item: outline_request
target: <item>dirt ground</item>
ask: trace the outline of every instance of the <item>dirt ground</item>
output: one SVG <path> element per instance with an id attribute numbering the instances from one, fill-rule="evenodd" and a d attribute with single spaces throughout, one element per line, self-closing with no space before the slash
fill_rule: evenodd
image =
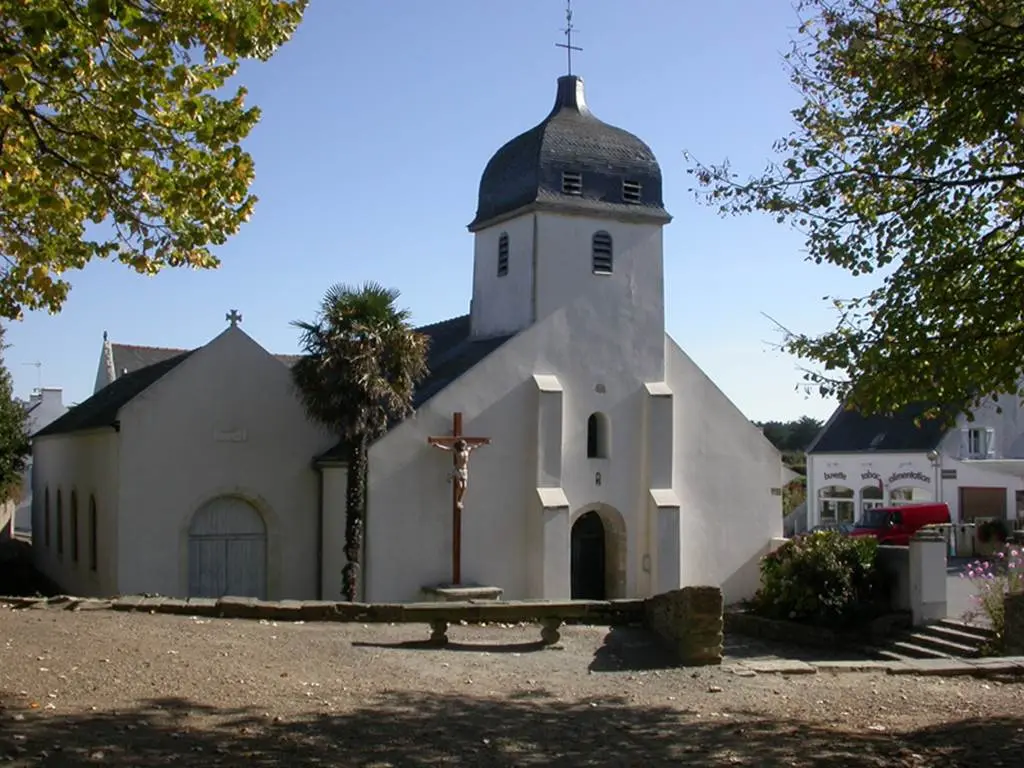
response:
<path id="1" fill-rule="evenodd" d="M 670 669 L 643 632 L 589 627 L 565 627 L 561 650 L 539 648 L 537 627 L 454 627 L 447 650 L 423 648 L 427 627 L 265 623 L 117 613 L 0 609 L 0 760 L 15 766 L 278 766 L 720 766 L 1019 766 L 1024 764 L 1024 683 L 861 674 L 741 677 L 724 668 Z"/>

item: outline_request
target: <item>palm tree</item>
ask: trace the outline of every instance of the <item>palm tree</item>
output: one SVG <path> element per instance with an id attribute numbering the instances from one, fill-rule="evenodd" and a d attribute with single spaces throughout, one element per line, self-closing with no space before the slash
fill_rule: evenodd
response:
<path id="1" fill-rule="evenodd" d="M 429 338 L 411 328 L 409 311 L 394 306 L 401 293 L 371 281 L 359 287 L 341 284 L 333 285 L 323 297 L 316 320 L 312 322 L 296 321 L 292 324 L 301 331 L 300 346 L 305 354 L 293 368 L 293 378 L 308 415 L 337 433 L 346 446 L 348 474 L 345 553 L 347 561 L 342 574 L 342 596 L 349 601 L 357 600 L 366 497 L 367 451 L 371 443 L 383 435 L 392 421 L 411 414 L 415 387 L 427 375 L 426 356 Z"/>

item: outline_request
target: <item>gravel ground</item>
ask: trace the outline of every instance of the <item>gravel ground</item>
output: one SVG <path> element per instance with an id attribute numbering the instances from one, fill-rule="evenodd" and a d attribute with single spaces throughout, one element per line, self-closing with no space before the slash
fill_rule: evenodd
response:
<path id="1" fill-rule="evenodd" d="M 564 628 L 562 649 L 539 649 L 537 627 L 453 627 L 453 645 L 443 651 L 421 647 L 427 627 L 267 623 L 119 613 L 0 609 L 0 759 L 17 766 L 298 765 L 359 766 L 720 766 L 1020 766 L 1024 761 L 1024 683 L 866 674 L 739 677 L 727 668 L 670 669 L 643 632 L 579 626 Z"/>

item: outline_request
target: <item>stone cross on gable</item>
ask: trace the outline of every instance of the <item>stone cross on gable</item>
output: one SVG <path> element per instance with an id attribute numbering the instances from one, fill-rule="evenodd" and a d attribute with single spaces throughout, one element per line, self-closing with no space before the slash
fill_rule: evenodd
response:
<path id="1" fill-rule="evenodd" d="M 229 313 L 226 314 L 225 319 L 229 322 L 231 327 L 235 327 L 242 322 L 242 315 L 236 309 L 232 309 Z"/>

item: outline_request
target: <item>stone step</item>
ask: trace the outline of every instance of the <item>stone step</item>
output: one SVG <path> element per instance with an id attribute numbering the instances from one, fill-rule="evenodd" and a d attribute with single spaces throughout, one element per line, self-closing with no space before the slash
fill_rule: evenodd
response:
<path id="1" fill-rule="evenodd" d="M 905 635 L 901 639 L 914 645 L 940 652 L 953 657 L 968 658 L 980 657 L 981 653 L 980 644 L 972 640 L 969 636 L 961 635 L 961 638 L 966 638 L 966 643 L 956 639 L 952 639 L 939 632 L 929 631 L 933 628 L 923 628 L 922 630 Z"/>
<path id="2" fill-rule="evenodd" d="M 939 621 L 932 625 L 934 627 L 941 627 L 977 637 L 984 641 L 989 641 L 995 638 L 995 632 L 991 627 L 970 623 L 955 619 L 947 618 Z"/>
<path id="3" fill-rule="evenodd" d="M 906 656 L 894 651 L 876 647 L 869 650 L 871 654 L 874 657 L 884 661 L 907 661 L 910 657 Z"/>
<path id="4" fill-rule="evenodd" d="M 886 644 L 883 649 L 902 655 L 905 658 L 916 658 L 920 659 L 933 658 L 954 658 L 949 654 L 944 652 L 921 646 L 915 643 L 904 640 L 898 640 Z"/>
<path id="5" fill-rule="evenodd" d="M 963 631 L 962 629 L 940 624 L 933 624 L 918 630 L 934 637 L 939 637 L 957 644 L 980 649 L 990 641 L 989 637 L 975 633 Z"/>

